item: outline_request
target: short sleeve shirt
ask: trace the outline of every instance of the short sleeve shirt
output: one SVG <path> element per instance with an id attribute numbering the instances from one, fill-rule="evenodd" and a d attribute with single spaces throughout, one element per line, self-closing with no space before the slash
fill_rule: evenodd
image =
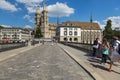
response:
<path id="1" fill-rule="evenodd" d="M 116 50 L 115 49 L 114 54 L 119 54 L 117 50 L 119 44 L 116 40 L 113 44 L 113 46 Z"/>

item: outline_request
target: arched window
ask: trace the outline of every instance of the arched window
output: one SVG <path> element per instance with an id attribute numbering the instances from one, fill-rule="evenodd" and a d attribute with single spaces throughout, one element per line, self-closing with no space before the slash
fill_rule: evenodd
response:
<path id="1" fill-rule="evenodd" d="M 64 31 L 64 35 L 67 35 L 67 31 Z"/>
<path id="2" fill-rule="evenodd" d="M 78 41 L 78 38 L 74 38 L 74 41 Z"/>
<path id="3" fill-rule="evenodd" d="M 64 38 L 64 41 L 67 41 L 67 38 Z"/>
<path id="4" fill-rule="evenodd" d="M 69 31 L 69 35 L 72 35 L 72 31 Z"/>
<path id="5" fill-rule="evenodd" d="M 72 38 L 68 39 L 72 42 Z"/>

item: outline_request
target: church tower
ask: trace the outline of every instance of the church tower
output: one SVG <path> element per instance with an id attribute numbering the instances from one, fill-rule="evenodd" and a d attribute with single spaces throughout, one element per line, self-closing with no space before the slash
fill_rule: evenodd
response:
<path id="1" fill-rule="evenodd" d="M 43 38 L 50 38 L 49 23 L 48 20 L 48 12 L 46 6 L 46 1 L 44 0 L 43 5 L 43 10 L 41 14 L 41 31 L 43 35 Z"/>
<path id="2" fill-rule="evenodd" d="M 41 18 L 40 11 L 40 7 L 38 5 L 36 10 L 35 17 L 35 32 L 38 26 L 39 28 L 40 26 L 40 16 Z"/>
<path id="3" fill-rule="evenodd" d="M 44 11 L 40 12 L 40 8 L 38 5 L 37 7 L 35 15 L 35 32 L 37 28 L 38 27 L 42 28 L 41 29 L 42 34 L 44 39 L 50 39 L 51 38 L 50 35 L 51 37 L 49 27 L 48 16 L 48 12 L 46 6 L 46 1 L 44 0 L 43 5 L 43 10 Z"/>

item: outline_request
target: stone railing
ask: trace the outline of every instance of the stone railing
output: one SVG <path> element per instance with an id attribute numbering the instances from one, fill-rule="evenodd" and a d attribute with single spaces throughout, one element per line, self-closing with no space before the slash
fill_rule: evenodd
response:
<path id="1" fill-rule="evenodd" d="M 5 51 L 17 48 L 26 46 L 25 42 L 21 42 L 23 43 L 0 43 L 0 52 L 3 51 Z"/>
<path id="2" fill-rule="evenodd" d="M 79 43 L 67 42 L 61 42 L 62 44 L 72 47 L 82 50 L 88 52 L 92 52 L 93 49 L 92 44 L 85 44 Z"/>

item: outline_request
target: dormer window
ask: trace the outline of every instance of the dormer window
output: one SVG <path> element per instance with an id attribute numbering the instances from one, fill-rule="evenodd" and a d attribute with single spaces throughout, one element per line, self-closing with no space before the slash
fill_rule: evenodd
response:
<path id="1" fill-rule="evenodd" d="M 66 23 L 66 26 L 69 26 L 69 23 Z"/>
<path id="2" fill-rule="evenodd" d="M 64 28 L 65 31 L 67 31 L 67 28 Z"/>

